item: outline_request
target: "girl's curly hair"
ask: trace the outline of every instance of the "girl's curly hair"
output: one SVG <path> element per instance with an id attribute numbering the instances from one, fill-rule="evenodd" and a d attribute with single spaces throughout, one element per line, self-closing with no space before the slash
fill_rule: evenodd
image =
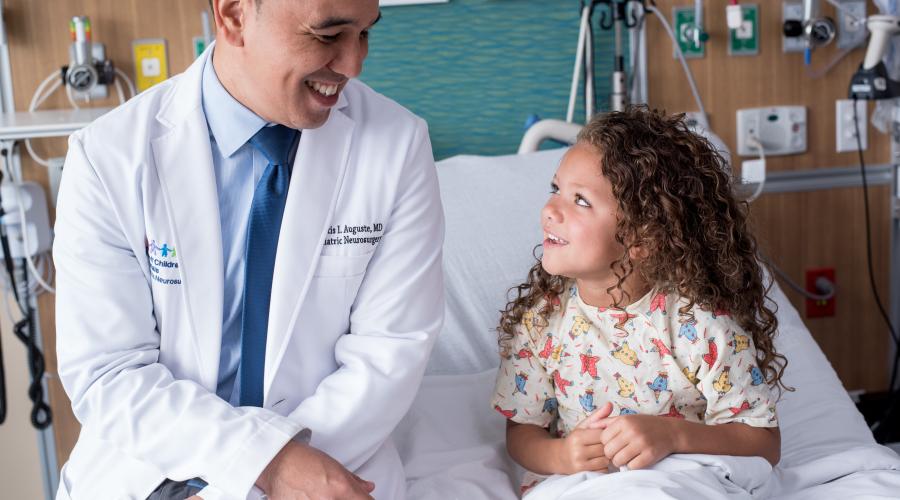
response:
<path id="1" fill-rule="evenodd" d="M 616 240 L 624 249 L 622 255 L 609 266 L 619 281 L 607 291 L 616 298 L 614 307 L 621 307 L 625 293 L 621 286 L 634 271 L 660 292 L 678 294 L 690 302 L 679 310 L 687 316 L 695 304 L 707 310 L 725 310 L 753 339 L 757 352 L 757 362 L 769 384 L 786 389 L 781 379 L 788 360 L 774 349 L 773 340 L 777 327 L 776 304 L 767 297 L 769 287 L 757 255 L 757 243 L 748 225 L 748 204 L 735 198 L 725 161 L 710 142 L 689 130 L 682 114 L 673 116 L 641 106 L 633 106 L 621 112 L 612 112 L 593 118 L 578 136 L 578 143 L 592 146 L 598 153 L 598 167 L 609 182 L 618 205 Z M 547 274 L 539 260 L 527 276 L 526 282 L 509 290 L 517 294 L 503 310 L 498 328 L 501 348 L 504 352 L 524 314 L 545 299 L 559 297 L 565 290 L 567 277 Z M 544 320 L 552 311 L 552 300 L 544 300 L 542 309 L 537 312 Z M 639 262 L 630 257 L 637 246 L 641 249 Z"/>

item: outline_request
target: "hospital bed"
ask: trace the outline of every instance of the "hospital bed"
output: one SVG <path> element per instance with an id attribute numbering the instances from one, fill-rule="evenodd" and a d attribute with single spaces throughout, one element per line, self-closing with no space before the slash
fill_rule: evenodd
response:
<path id="1" fill-rule="evenodd" d="M 508 288 L 521 282 L 534 261 L 530 251 L 541 241 L 538 212 L 548 196 L 550 182 L 564 149 L 500 157 L 457 156 L 437 163 L 446 218 L 445 269 L 447 297 L 446 320 L 423 382 L 412 407 L 393 435 L 406 470 L 410 500 L 489 500 L 517 498 L 520 470 L 505 452 L 505 419 L 489 406 L 498 359 L 495 327 Z M 876 444 L 867 426 L 797 312 L 776 284 L 771 295 L 778 306 L 779 334 L 775 345 L 789 360 L 784 381 L 797 391 L 786 393 L 777 405 L 782 435 L 781 464 L 753 492 L 752 498 L 822 499 L 827 498 L 900 498 L 900 457 L 887 448 Z M 695 500 L 705 497 L 685 491 L 658 495 Z"/>

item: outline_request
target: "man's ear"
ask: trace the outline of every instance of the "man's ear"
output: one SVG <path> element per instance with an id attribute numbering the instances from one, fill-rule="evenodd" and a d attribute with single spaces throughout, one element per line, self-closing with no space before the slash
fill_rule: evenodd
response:
<path id="1" fill-rule="evenodd" d="M 246 13 L 249 2 L 246 0 L 211 0 L 213 9 L 213 15 L 216 27 L 217 39 L 221 38 L 230 45 L 237 46 L 243 46 L 243 32 L 245 27 Z"/>

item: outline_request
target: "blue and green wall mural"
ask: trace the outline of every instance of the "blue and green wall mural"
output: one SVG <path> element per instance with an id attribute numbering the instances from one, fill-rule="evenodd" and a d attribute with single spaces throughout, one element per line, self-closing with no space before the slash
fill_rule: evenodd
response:
<path id="1" fill-rule="evenodd" d="M 516 153 L 528 116 L 565 119 L 579 29 L 581 0 L 452 0 L 448 3 L 382 8 L 383 18 L 372 31 L 369 55 L 360 78 L 376 90 L 397 101 L 428 121 L 436 159 L 440 159 L 459 154 L 499 155 Z M 597 110 L 607 109 L 613 60 L 613 37 L 611 32 L 600 30 L 595 21 L 594 34 Z M 584 118 L 580 98 L 577 116 Z"/>

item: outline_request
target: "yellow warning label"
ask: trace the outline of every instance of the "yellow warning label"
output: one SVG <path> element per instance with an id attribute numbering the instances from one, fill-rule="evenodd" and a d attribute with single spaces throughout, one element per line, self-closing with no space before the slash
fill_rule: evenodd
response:
<path id="1" fill-rule="evenodd" d="M 137 91 L 141 92 L 154 85 L 168 79 L 168 71 L 166 41 L 163 39 L 143 39 L 133 41 L 133 52 L 135 64 L 135 68 Z"/>

